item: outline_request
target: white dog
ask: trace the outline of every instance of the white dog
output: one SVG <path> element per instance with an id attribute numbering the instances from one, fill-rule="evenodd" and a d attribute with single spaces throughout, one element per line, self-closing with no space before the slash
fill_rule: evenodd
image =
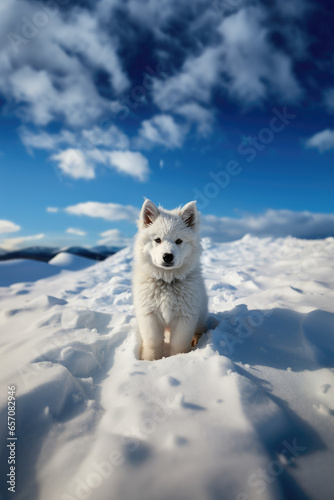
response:
<path id="1" fill-rule="evenodd" d="M 182 208 L 169 211 L 157 207 L 150 200 L 146 200 L 141 210 L 138 226 L 139 230 L 136 238 L 133 287 L 135 309 L 142 341 L 141 358 L 145 360 L 159 359 L 163 356 L 164 338 L 165 329 L 170 332 L 170 355 L 189 352 L 193 335 L 202 333 L 206 330 L 207 308 L 207 297 L 201 272 L 200 260 L 201 248 L 199 233 L 199 217 L 196 206 L 196 202 L 192 201 Z"/>

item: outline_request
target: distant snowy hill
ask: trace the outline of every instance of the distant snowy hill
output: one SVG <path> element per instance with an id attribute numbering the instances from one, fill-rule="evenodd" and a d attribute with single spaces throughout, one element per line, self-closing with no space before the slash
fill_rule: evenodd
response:
<path id="1" fill-rule="evenodd" d="M 209 295 L 210 329 L 192 352 L 152 362 L 138 360 L 139 344 L 132 304 L 131 279 L 132 250 L 128 248 L 86 269 L 70 272 L 55 265 L 25 261 L 0 267 L 0 276 L 22 272 L 22 282 L 0 287 L 0 327 L 1 383 L 0 425 L 1 435 L 7 437 L 7 385 L 15 385 L 17 400 L 17 500 L 72 500 L 77 499 L 176 500 L 330 500 L 333 491 L 334 445 L 334 240 L 262 239 L 246 236 L 241 240 L 226 244 L 214 244 L 204 239 L 203 270 Z M 27 281 L 23 269 L 36 264 L 43 265 L 33 269 L 39 281 Z M 1 446 L 1 471 L 7 471 L 8 448 Z M 2 481 L 3 498 L 13 498 Z M 67 256 L 59 256 L 59 264 L 66 263 Z"/>
<path id="2" fill-rule="evenodd" d="M 91 259 L 86 258 L 76 255 L 65 252 L 60 252 L 48 262 L 51 265 L 60 267 L 60 268 L 75 271 L 79 270 L 84 269 L 91 266 L 96 263 Z"/>
<path id="3" fill-rule="evenodd" d="M 29 247 L 21 249 L 8 251 L 0 248 L 0 261 L 6 260 L 17 259 L 31 259 L 40 261 L 47 262 L 59 252 L 58 248 L 53 247 L 33 246 L 34 247 Z"/>
<path id="4" fill-rule="evenodd" d="M 47 263 L 39 261 L 27 259 L 16 259 L 0 261 L 0 286 L 9 286 L 15 283 L 26 282 L 34 282 L 58 274 L 63 269 L 74 271 L 80 270 L 94 265 L 96 261 L 65 252 L 60 252 Z"/>
<path id="5" fill-rule="evenodd" d="M 65 253 L 76 255 L 97 261 L 101 261 L 117 252 L 121 249 L 117 247 L 109 247 L 101 245 L 90 248 L 75 246 L 61 248 L 37 246 L 24 248 L 23 249 L 8 251 L 0 248 L 0 261 L 16 259 L 29 259 L 46 262 L 50 261 L 54 257 L 61 252 L 67 252 Z"/>

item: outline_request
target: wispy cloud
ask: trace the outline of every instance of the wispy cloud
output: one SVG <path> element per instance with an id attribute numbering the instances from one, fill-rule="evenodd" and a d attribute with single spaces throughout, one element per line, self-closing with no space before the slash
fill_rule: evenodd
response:
<path id="1" fill-rule="evenodd" d="M 109 148 L 127 150 L 130 146 L 130 141 L 128 137 L 114 124 L 108 123 L 107 127 L 103 128 L 95 126 L 90 129 L 86 129 L 81 132 L 81 139 L 79 136 L 79 141 L 88 148 L 104 146 L 102 147 Z"/>
<path id="2" fill-rule="evenodd" d="M 187 119 L 189 123 L 194 123 L 197 127 L 197 129 L 200 135 L 205 136 L 209 135 L 212 130 L 212 126 L 214 121 L 214 116 L 212 111 L 210 111 L 197 103 L 193 102 L 188 104 L 180 105 L 175 111 L 175 113 L 180 115 Z"/>
<path id="3" fill-rule="evenodd" d="M 128 151 L 114 151 L 110 152 L 94 148 L 89 151 L 83 151 L 74 148 L 70 148 L 51 156 L 51 160 L 56 162 L 58 167 L 63 174 L 74 179 L 84 179 L 89 180 L 95 178 L 98 165 L 104 165 L 115 170 L 120 173 L 128 175 L 142 182 L 147 180 L 150 172 L 148 162 L 145 156 L 138 152 Z"/>
<path id="4" fill-rule="evenodd" d="M 118 246 L 127 246 L 131 243 L 132 239 L 125 236 L 122 232 L 117 229 L 110 229 L 99 234 L 103 238 L 97 241 L 99 245 Z"/>
<path id="5" fill-rule="evenodd" d="M 53 155 L 52 155 L 50 159 L 55 162 L 57 162 L 58 167 L 62 172 L 64 174 L 74 179 L 87 179 L 87 180 L 95 178 L 95 171 L 94 164 L 87 159 L 87 155 L 85 155 L 78 149 L 73 148 L 69 148 L 61 152 Z"/>
<path id="6" fill-rule="evenodd" d="M 71 234 L 78 236 L 84 236 L 88 233 L 80 229 L 71 227 L 66 229 L 66 233 Z"/>
<path id="7" fill-rule="evenodd" d="M 0 247 L 7 250 L 13 250 L 20 247 L 24 246 L 28 243 L 33 242 L 33 241 L 42 239 L 46 236 L 45 235 L 41 233 L 41 234 L 32 235 L 19 237 L 15 238 L 11 238 L 0 240 Z"/>
<path id="8" fill-rule="evenodd" d="M 50 213 L 55 213 L 59 212 L 59 208 L 57 207 L 48 207 L 47 206 L 46 211 Z"/>
<path id="9" fill-rule="evenodd" d="M 85 129 L 77 131 L 72 131 L 67 129 L 63 129 L 58 133 L 50 133 L 43 130 L 32 131 L 25 126 L 19 128 L 20 139 L 29 152 L 34 149 L 40 149 L 52 151 L 56 151 L 66 146 L 76 147 L 85 150 L 90 150 L 99 147 L 122 149 L 127 149 L 130 145 L 128 137 L 114 124 L 108 123 L 107 127 L 103 129 L 101 127 L 95 126 L 89 129 Z"/>
<path id="10" fill-rule="evenodd" d="M 334 149 L 334 130 L 328 129 L 322 131 L 317 133 L 310 138 L 306 141 L 306 147 L 309 148 L 316 148 L 321 153 L 325 152 L 329 150 Z"/>
<path id="11" fill-rule="evenodd" d="M 312 239 L 323 238 L 334 235 L 334 214 L 311 213 L 306 211 L 301 212 L 297 212 L 289 210 L 268 210 L 262 214 L 256 215 L 245 215 L 240 218 L 220 217 L 212 215 L 202 216 L 202 235 L 211 237 L 215 241 L 229 241 L 239 239 L 247 234 L 261 237 L 265 236 L 280 237 L 291 236 L 299 238 L 305 238 Z"/>
<path id="12" fill-rule="evenodd" d="M 66 207 L 65 210 L 69 214 L 81 216 L 86 216 L 94 218 L 101 218 L 108 221 L 112 221 L 127 220 L 134 221 L 138 216 L 138 210 L 136 207 L 129 205 L 124 205 L 113 203 L 104 203 L 96 202 L 88 201 L 90 202 L 79 203 L 79 204 Z"/>
<path id="13" fill-rule="evenodd" d="M 154 101 L 161 110 L 166 111 L 177 110 L 178 107 L 186 103 L 193 102 L 209 103 L 213 87 L 219 83 L 220 66 L 219 61 L 220 47 L 210 47 L 204 49 L 200 55 L 196 56 L 189 54 L 180 71 L 170 77 L 160 86 L 154 91 L 153 95 Z"/>
<path id="14" fill-rule="evenodd" d="M 21 227 L 14 223 L 8 220 L 0 219 L 0 234 L 5 233 L 10 233 L 18 231 L 22 228 Z"/>
<path id="15" fill-rule="evenodd" d="M 95 178 L 98 165 L 104 165 L 119 172 L 130 176 L 141 181 L 147 181 L 150 172 L 147 158 L 141 152 L 125 150 L 114 150 L 118 148 L 126 148 L 130 145 L 128 137 L 124 134 L 114 125 L 110 125 L 106 131 L 97 126 L 76 133 L 63 129 L 59 134 L 53 134 L 42 131 L 34 132 L 22 126 L 20 132 L 21 139 L 30 153 L 34 149 L 41 149 L 55 151 L 50 157 L 51 161 L 55 162 L 61 173 L 74 179 L 84 179 L 89 180 Z M 64 149 L 65 145 L 71 146 Z"/>
<path id="16" fill-rule="evenodd" d="M 233 97 L 237 98 L 246 105 L 262 102 L 270 94 L 276 95 L 282 102 L 298 102 L 302 94 L 301 89 L 292 68 L 292 61 L 288 55 L 275 47 L 270 41 L 270 30 L 268 26 L 268 17 L 266 12 L 263 8 L 249 6 L 224 19 L 219 28 L 223 41 L 220 55 L 227 78 L 222 81 L 227 92 Z"/>
<path id="17" fill-rule="evenodd" d="M 275 1 L 270 8 L 261 3 L 245 0 L 241 2 L 213 2 L 168 0 L 144 2 L 114 0 L 97 2 L 90 1 L 73 5 L 59 6 L 55 15 L 46 15 L 48 22 L 45 28 L 36 27 L 29 38 L 23 37 L 25 19 L 32 19 L 37 7 L 34 3 L 18 0 L 2 7 L 0 25 L 1 31 L 7 35 L 7 42 L 0 51 L 0 91 L 13 110 L 26 124 L 21 133 L 21 139 L 27 148 L 53 151 L 57 155 L 71 148 L 87 153 L 82 143 L 86 141 L 95 148 L 106 148 L 125 151 L 133 149 L 129 138 L 113 124 L 105 135 L 98 125 L 105 118 L 112 121 L 118 115 L 111 110 L 122 108 L 122 103 L 130 94 L 135 114 L 138 101 L 126 54 L 141 51 L 141 32 L 149 33 L 152 40 L 152 53 L 146 55 L 148 60 L 160 57 L 168 69 L 162 81 L 153 76 L 151 80 L 159 83 L 146 90 L 145 101 L 150 107 L 144 120 L 138 122 L 137 134 L 143 148 L 152 147 L 179 148 L 194 124 L 203 136 L 210 134 L 214 115 L 213 95 L 217 91 L 237 102 L 242 107 L 260 105 L 270 96 L 275 96 L 277 101 L 298 102 L 303 92 L 301 83 L 294 72 L 294 62 L 306 49 L 307 43 L 297 22 L 306 13 L 308 4 L 305 0 Z M 93 178 L 93 167 L 86 158 L 86 165 L 79 168 L 66 167 L 65 172 L 75 178 Z M 34 132 L 29 129 L 30 124 L 45 127 L 54 122 L 62 123 L 63 129 L 54 135 L 44 131 Z M 176 45 L 170 27 L 185 17 L 185 11 L 191 14 L 178 33 L 180 43 Z M 21 43 L 15 45 L 12 34 L 21 36 Z M 277 33 L 282 41 L 281 45 L 273 42 Z M 110 30 L 106 19 L 114 19 Z M 152 102 L 163 112 L 159 116 Z M 125 22 L 128 27 L 126 35 L 122 27 Z M 123 22 L 117 23 L 121 12 Z"/>
<path id="18" fill-rule="evenodd" d="M 19 130 L 20 139 L 30 153 L 31 153 L 33 149 L 40 149 L 44 150 L 51 151 L 57 150 L 60 146 L 69 145 L 76 145 L 78 142 L 75 134 L 69 130 L 63 129 L 60 133 L 56 133 L 52 134 L 42 130 L 36 132 L 29 129 L 25 126 L 21 126 Z"/>
<path id="19" fill-rule="evenodd" d="M 178 148 L 182 146 L 187 130 L 187 126 L 184 124 L 179 124 L 174 120 L 172 116 L 165 114 L 157 115 L 148 120 L 144 120 L 139 131 L 138 141 L 138 145 L 145 148 L 160 145 L 173 149 L 174 148 Z"/>
<path id="20" fill-rule="evenodd" d="M 145 156 L 138 152 L 126 151 L 114 151 L 106 154 L 109 159 L 111 167 L 114 167 L 117 171 L 121 173 L 130 175 L 136 178 L 140 181 L 144 181 L 147 180 L 149 173 L 149 168 L 148 161 Z"/>
<path id="21" fill-rule="evenodd" d="M 60 120 L 71 126 L 81 126 L 97 121 L 102 114 L 108 110 L 110 102 L 98 92 L 95 79 L 98 72 L 104 72 L 111 88 L 116 94 L 125 90 L 129 84 L 129 80 L 122 67 L 117 51 L 117 39 L 108 33 L 102 18 L 77 5 L 73 9 L 59 5 L 58 15 L 48 17 L 48 26 L 41 29 L 33 26 L 28 38 L 23 37 L 27 29 L 25 19 L 32 19 L 34 15 L 41 7 L 35 3 L 18 0 L 2 6 L 0 26 L 1 32 L 7 34 L 7 43 L 3 45 L 0 61 L 0 90 L 6 98 L 16 104 L 16 113 L 27 121 L 40 125 L 46 125 L 51 122 Z M 22 44 L 14 44 L 15 34 L 21 37 Z M 61 10 L 66 8 L 66 16 L 63 16 Z M 28 42 L 30 50 L 24 50 Z"/>
<path id="22" fill-rule="evenodd" d="M 196 53 L 190 51 L 180 70 L 167 79 L 162 86 L 154 90 L 154 102 L 163 110 L 176 112 L 177 108 L 186 103 L 203 103 L 210 104 L 213 92 L 217 88 L 223 89 L 223 93 L 240 103 L 241 107 L 259 105 L 269 96 L 275 95 L 278 101 L 291 102 L 298 102 L 302 95 L 302 89 L 293 70 L 293 61 L 291 56 L 281 50 L 271 41 L 272 35 L 272 30 L 279 30 L 284 38 L 289 38 L 290 32 L 286 25 L 285 32 L 270 19 L 268 11 L 262 6 L 247 5 L 250 2 L 241 2 L 238 9 L 229 9 L 229 15 L 225 17 L 218 23 L 219 17 L 212 24 L 211 28 L 216 35 L 215 41 Z M 295 27 L 295 36 L 301 33 Z M 300 45 L 306 42 L 300 37 Z"/>

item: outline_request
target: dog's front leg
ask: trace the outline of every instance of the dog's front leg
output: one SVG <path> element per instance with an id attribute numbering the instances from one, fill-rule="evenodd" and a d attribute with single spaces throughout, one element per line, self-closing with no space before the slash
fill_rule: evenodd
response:
<path id="1" fill-rule="evenodd" d="M 154 360 L 161 359 L 163 354 L 164 336 L 164 325 L 154 313 L 143 315 L 138 318 L 140 332 L 142 340 L 141 355 L 141 360 Z"/>
<path id="2" fill-rule="evenodd" d="M 170 342 L 170 354 L 173 355 L 181 353 L 186 353 L 190 351 L 191 347 L 191 342 L 194 334 L 197 321 L 197 318 L 193 318 L 177 317 L 173 322 L 170 329 L 171 333 Z"/>

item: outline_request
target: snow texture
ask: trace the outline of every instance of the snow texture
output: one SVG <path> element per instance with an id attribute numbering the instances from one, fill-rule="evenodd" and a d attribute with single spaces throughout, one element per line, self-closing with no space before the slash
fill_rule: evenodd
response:
<path id="1" fill-rule="evenodd" d="M 50 264 L 23 260 L 0 263 L 0 316 L 1 388 L 0 427 L 3 444 L 7 436 L 7 385 L 15 385 L 17 398 L 17 500 L 123 499 L 128 500 L 250 500 L 326 500 L 332 497 L 334 458 L 334 272 L 333 266 L 334 238 L 309 242 L 292 238 L 278 239 L 246 237 L 229 244 L 212 244 L 208 238 L 203 241 L 203 270 L 209 296 L 210 328 L 193 351 L 151 362 L 138 360 L 139 343 L 132 303 L 132 248 L 127 248 L 105 260 L 85 269 L 67 271 L 65 267 L 80 268 L 83 262 L 62 255 Z M 1 471 L 8 471 L 6 446 L 1 446 Z M 2 478 L 2 498 L 12 498 Z"/>

